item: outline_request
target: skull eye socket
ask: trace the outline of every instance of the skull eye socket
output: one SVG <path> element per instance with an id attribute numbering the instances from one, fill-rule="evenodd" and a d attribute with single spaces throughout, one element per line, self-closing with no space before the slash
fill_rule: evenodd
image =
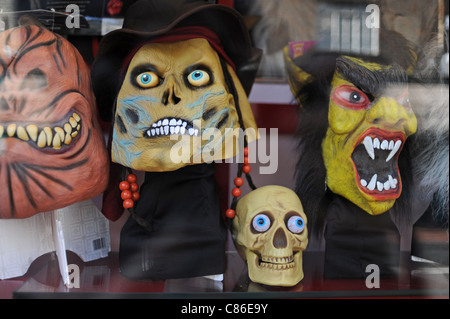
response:
<path id="1" fill-rule="evenodd" d="M 139 74 L 136 78 L 136 83 L 142 88 L 146 89 L 155 87 L 159 84 L 160 80 L 157 74 L 153 72 L 146 72 Z"/>
<path id="2" fill-rule="evenodd" d="M 260 215 L 255 216 L 253 220 L 252 225 L 253 229 L 258 233 L 263 233 L 269 230 L 271 226 L 271 221 L 269 217 L 267 215 L 263 214 L 258 214 Z"/>
<path id="3" fill-rule="evenodd" d="M 303 232 L 305 228 L 305 223 L 303 219 L 299 216 L 294 216 L 290 217 L 287 223 L 288 230 L 295 234 L 299 234 Z"/>
<path id="4" fill-rule="evenodd" d="M 211 78 L 208 72 L 201 70 L 195 70 L 188 75 L 187 79 L 190 85 L 194 86 L 195 87 L 201 87 L 205 86 L 209 84 Z"/>

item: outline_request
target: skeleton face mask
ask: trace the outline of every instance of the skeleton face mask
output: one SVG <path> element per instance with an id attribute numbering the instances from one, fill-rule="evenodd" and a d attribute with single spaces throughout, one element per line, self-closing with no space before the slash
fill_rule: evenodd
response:
<path id="1" fill-rule="evenodd" d="M 0 194 L 0 218 L 27 218 L 39 212 L 44 212 L 64 207 L 79 201 L 90 199 L 103 192 L 107 184 L 108 160 L 101 130 L 96 117 L 95 102 L 91 87 L 89 70 L 77 50 L 65 39 L 37 26 L 27 26 L 7 30 L 0 34 L 0 179 L 2 187 Z"/>
<path id="2" fill-rule="evenodd" d="M 228 143 L 233 143 L 232 133 L 229 129 L 240 128 L 235 102 L 235 98 L 226 82 L 222 65 L 226 67 L 236 88 L 243 117 L 246 127 L 256 127 L 250 107 L 242 87 L 232 68 L 221 63 L 219 56 L 206 39 L 195 38 L 183 41 L 164 43 L 149 43 L 139 49 L 130 62 L 123 84 L 118 96 L 113 139 L 112 154 L 113 161 L 138 170 L 147 171 L 170 171 L 178 169 L 186 165 L 224 159 L 235 156 L 237 149 Z"/>
<path id="3" fill-rule="evenodd" d="M 300 200 L 292 190 L 278 186 L 266 186 L 255 190 L 242 198 L 238 203 L 232 231 L 235 244 L 241 255 L 247 262 L 250 279 L 254 282 L 272 286 L 296 286 L 304 277 L 302 265 L 302 253 L 308 245 L 307 220 Z"/>
<path id="4" fill-rule="evenodd" d="M 367 63 L 359 59 L 344 57 L 337 60 L 337 70 L 333 79 L 329 113 L 329 128 L 322 146 L 324 159 L 327 172 L 327 185 L 335 193 L 348 199 L 371 215 L 379 215 L 390 209 L 402 193 L 402 183 L 398 165 L 398 158 L 407 138 L 417 131 L 417 120 L 410 105 L 405 73 L 398 65 L 384 66 L 373 63 Z"/>

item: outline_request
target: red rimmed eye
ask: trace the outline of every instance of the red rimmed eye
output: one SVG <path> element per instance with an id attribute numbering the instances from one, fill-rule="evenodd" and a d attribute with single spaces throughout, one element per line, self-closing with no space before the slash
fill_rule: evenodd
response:
<path id="1" fill-rule="evenodd" d="M 342 107 L 354 109 L 358 110 L 359 109 L 364 109 L 368 107 L 370 103 L 370 101 L 366 94 L 362 92 L 354 87 L 348 86 L 343 86 L 336 88 L 332 95 L 333 100 Z"/>

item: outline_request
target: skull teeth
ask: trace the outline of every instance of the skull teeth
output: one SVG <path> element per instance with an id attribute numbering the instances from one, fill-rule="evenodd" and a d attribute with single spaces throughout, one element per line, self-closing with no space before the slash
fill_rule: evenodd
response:
<path id="1" fill-rule="evenodd" d="M 78 135 L 81 129 L 81 118 L 77 113 L 73 113 L 71 117 L 61 126 L 53 126 L 55 127 L 46 126 L 40 129 L 37 125 L 31 124 L 26 126 L 22 126 L 15 123 L 8 124 L 7 126 L 0 125 L 0 138 L 16 138 L 20 140 L 34 143 L 39 149 L 47 148 L 51 148 L 55 150 L 60 150 L 65 145 L 70 145 L 75 137 Z"/>
<path id="2" fill-rule="evenodd" d="M 195 136 L 195 137 L 199 136 L 199 130 L 195 128 L 190 124 L 186 121 L 181 119 L 172 118 L 170 119 L 163 119 L 158 121 L 154 123 L 150 129 L 145 132 L 146 136 L 150 138 L 162 137 L 172 135 L 184 135 Z"/>
<path id="3" fill-rule="evenodd" d="M 295 267 L 294 256 L 286 257 L 273 257 L 261 256 L 261 261 L 259 265 L 262 268 L 264 268 L 276 270 L 284 270 L 291 269 Z"/>
<path id="4" fill-rule="evenodd" d="M 270 257 L 262 256 L 262 261 L 265 262 L 277 264 L 284 264 L 289 263 L 294 261 L 294 256 L 286 257 Z"/>

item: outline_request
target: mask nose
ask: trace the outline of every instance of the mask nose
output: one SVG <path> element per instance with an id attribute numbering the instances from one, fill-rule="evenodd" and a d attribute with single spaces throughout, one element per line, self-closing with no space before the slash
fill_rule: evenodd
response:
<path id="1" fill-rule="evenodd" d="M 176 91 L 176 83 L 171 79 L 166 89 L 163 94 L 161 102 L 164 106 L 170 105 L 168 104 L 176 105 L 180 103 L 181 99 Z"/>

